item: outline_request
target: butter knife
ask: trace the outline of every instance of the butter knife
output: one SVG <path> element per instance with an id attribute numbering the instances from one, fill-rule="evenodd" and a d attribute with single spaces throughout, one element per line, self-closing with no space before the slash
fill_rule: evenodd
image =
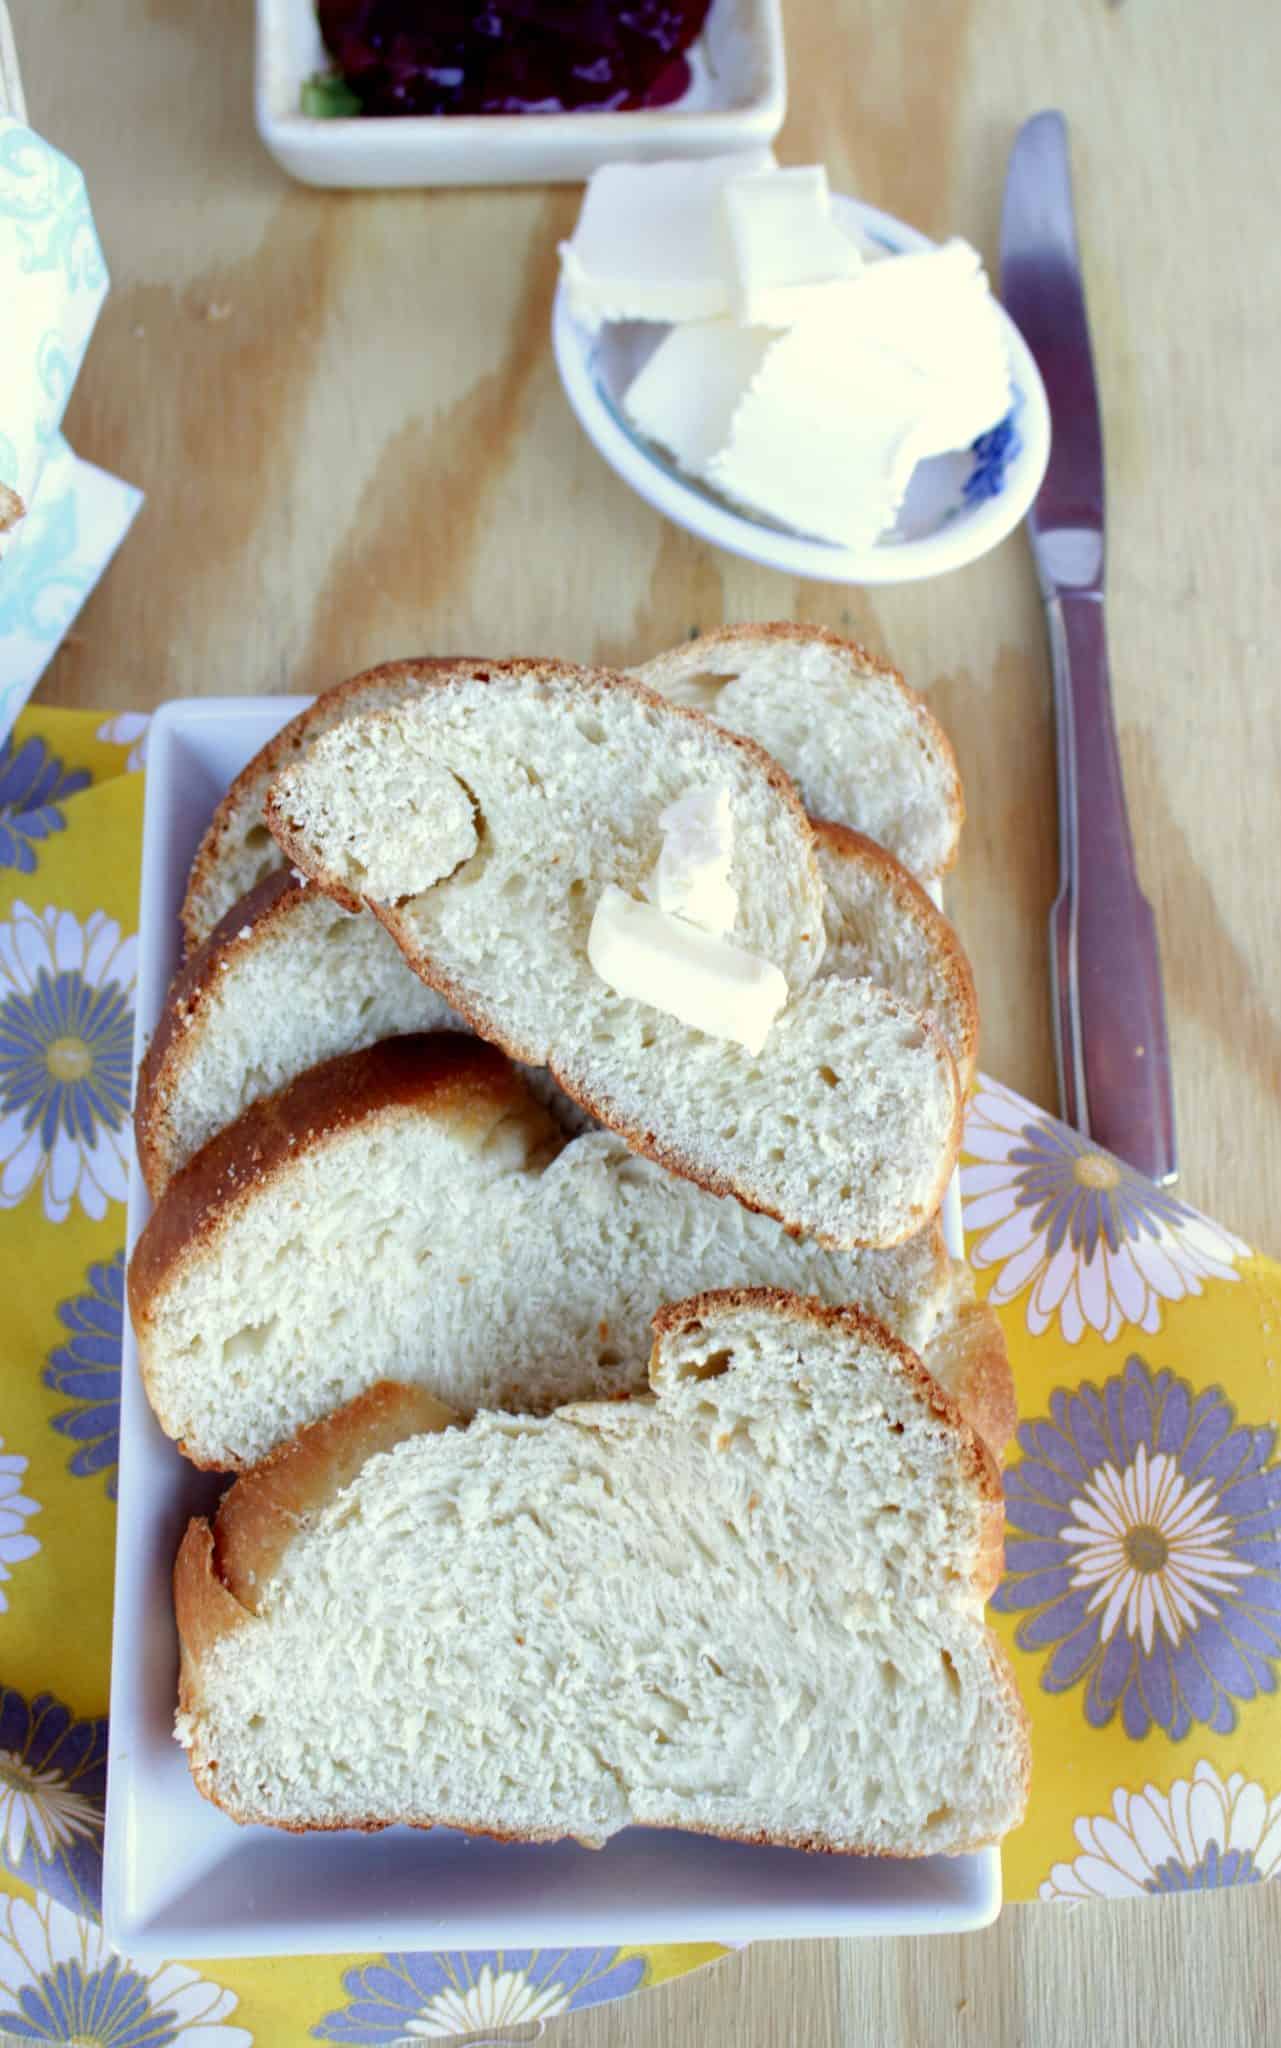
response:
<path id="1" fill-rule="evenodd" d="M 1024 336 L 1045 382 L 1051 416 L 1052 446 L 1046 475 L 1027 522 L 1048 621 L 1056 724 L 1061 884 L 1050 917 L 1051 982 L 1060 1098 L 1065 1121 L 1160 1184 L 1178 1177 L 1171 1074 L 1159 954 L 1153 913 L 1139 886 L 1114 723 L 1104 618 L 1105 510 L 1103 439 L 1078 254 L 1064 118 L 1052 110 L 1028 120 L 1016 138 L 1007 174 L 1001 229 L 1001 288 L 1005 306 Z"/>

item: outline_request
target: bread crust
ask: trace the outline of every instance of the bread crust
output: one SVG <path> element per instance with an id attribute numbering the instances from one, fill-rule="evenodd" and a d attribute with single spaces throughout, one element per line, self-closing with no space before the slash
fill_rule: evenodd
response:
<path id="1" fill-rule="evenodd" d="M 457 1033 L 410 1034 L 337 1057 L 307 1071 L 275 1095 L 254 1103 L 231 1125 L 211 1139 L 170 1182 L 135 1247 L 128 1269 L 129 1304 L 147 1379 L 145 1336 L 153 1300 L 172 1268 L 202 1246 L 229 1214 L 254 1197 L 303 1146 L 314 1149 L 355 1123 L 376 1115 L 431 1105 L 434 1113 L 483 1130 L 512 1109 L 541 1114 L 505 1058 L 482 1041 Z"/>
<path id="2" fill-rule="evenodd" d="M 896 857 L 872 838 L 836 821 L 810 819 L 818 842 L 833 856 L 873 872 L 900 914 L 921 929 L 931 952 L 935 973 L 948 990 L 961 1024 L 954 1043 L 949 1038 L 963 1095 L 968 1098 L 976 1081 L 980 1027 L 979 1001 L 971 965 L 953 927 L 920 883 Z"/>
<path id="3" fill-rule="evenodd" d="M 178 1705 L 184 1714 L 200 1712 L 202 1660 L 224 1636 L 254 1621 L 264 1589 L 306 1516 L 323 1508 L 353 1481 L 366 1461 L 411 1436 L 454 1426 L 458 1419 L 432 1397 L 393 1382 L 380 1382 L 320 1422 L 307 1425 L 259 1466 L 237 1479 L 222 1500 L 212 1523 L 202 1518 L 190 1521 L 175 1563 L 174 1594 L 181 1653 Z M 834 1307 L 772 1288 L 715 1289 L 659 1309 L 652 1320 L 656 1345 L 650 1383 L 662 1383 L 655 1367 L 660 1337 L 670 1331 L 723 1319 L 744 1308 L 870 1340 L 893 1353 L 918 1399 L 958 1434 L 967 1470 L 996 1525 L 996 1575 L 1000 1568 L 1001 1481 L 992 1454 L 913 1352 L 864 1311 L 854 1306 Z M 378 1833 L 388 1826 L 443 1827 L 496 1840 L 535 1843 L 566 1839 L 568 1830 L 504 1831 L 451 1815 L 376 1817 L 356 1814 L 339 1820 L 301 1823 L 230 1805 L 221 1796 L 215 1766 L 190 1760 L 193 1778 L 201 1794 L 240 1824 L 266 1824 L 293 1834 L 347 1830 Z M 784 1846 L 815 1853 L 906 1856 L 932 1853 L 928 1848 L 887 1851 L 868 1844 L 839 1843 L 819 1835 L 768 1834 L 710 1827 L 686 1827 L 682 1830 L 762 1846 Z M 1011 1715 L 1026 1731 L 1027 1717 L 1012 1673 L 989 1630 L 986 1645 Z M 990 1544 L 984 1540 L 974 1590 L 989 1595 Z M 963 1853 L 988 1845 L 978 1837 L 951 1852 Z M 1030 1752 L 1025 1747 L 1023 1802 L 1030 1780 Z M 579 1403 L 577 1410 L 616 1404 Z"/>
<path id="4" fill-rule="evenodd" d="M 960 1299 L 938 1325 L 923 1353 L 927 1371 L 946 1363 L 948 1381 L 964 1414 L 986 1443 L 998 1464 L 1002 1463 L 1018 1422 L 1016 1391 L 1008 1351 L 999 1319 L 986 1301 Z"/>
<path id="5" fill-rule="evenodd" d="M 268 874 L 224 914 L 210 934 L 188 957 L 171 984 L 161 1016 L 138 1071 L 134 1109 L 134 1132 L 140 1167 L 147 1190 L 156 1200 L 168 1177 L 165 1153 L 165 1129 L 172 1105 L 184 1081 L 191 1048 L 223 967 L 289 916 L 310 885 L 284 865 Z"/>
<path id="6" fill-rule="evenodd" d="M 951 827 L 948 855 L 929 878 L 947 872 L 955 863 L 966 812 L 959 767 L 951 740 L 932 712 L 925 698 L 906 683 L 900 671 L 890 662 L 872 654 L 859 643 L 820 626 L 793 621 L 767 621 L 719 628 L 652 659 L 655 664 L 678 655 L 683 663 L 718 649 L 732 649 L 747 643 L 790 642 L 794 644 L 820 644 L 844 654 L 858 671 L 895 684 L 932 752 L 941 760 L 948 788 L 944 807 Z M 638 672 L 642 675 L 653 663 L 645 663 Z"/>

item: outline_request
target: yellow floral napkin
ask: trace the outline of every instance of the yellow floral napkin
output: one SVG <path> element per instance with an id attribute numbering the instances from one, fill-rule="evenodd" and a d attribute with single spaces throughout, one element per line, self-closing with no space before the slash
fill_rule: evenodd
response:
<path id="1" fill-rule="evenodd" d="M 39 710 L 25 712 L 0 754 L 0 1533 L 0 2037 L 116 2048 L 302 2048 L 303 2042 L 385 2044 L 525 2025 L 662 1982 L 725 1953 L 714 1946 L 416 1954 L 137 1967 L 107 1949 L 97 1924 L 103 1820 L 137 882 L 146 719 Z M 1277 1454 L 1281 1269 L 994 1082 L 982 1080 L 969 1112 L 962 1180 L 969 1260 L 1006 1329 L 1024 1419 L 1007 1467 L 1007 1572 L 992 1607 L 1032 1717 L 1035 1763 L 1030 1817 L 1005 1847 L 1006 1896 L 1070 1901 L 1251 1883 L 1281 1873 L 1281 1466 Z"/>

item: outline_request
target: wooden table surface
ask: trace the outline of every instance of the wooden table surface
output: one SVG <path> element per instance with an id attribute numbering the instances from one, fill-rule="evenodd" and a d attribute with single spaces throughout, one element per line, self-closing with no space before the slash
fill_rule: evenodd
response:
<path id="1" fill-rule="evenodd" d="M 547 337 L 557 244 L 577 212 L 573 190 L 371 195 L 313 194 L 278 175 L 252 132 L 250 7 L 168 0 L 18 0 L 14 11 L 32 120 L 85 166 L 115 284 L 68 417 L 76 448 L 146 488 L 147 504 L 128 542 L 46 678 L 41 695 L 56 704 L 146 708 L 176 693 L 311 690 L 390 656 L 451 649 L 631 661 L 722 620 L 793 616 L 847 629 L 893 657 L 951 729 L 967 783 L 970 819 L 949 905 L 975 960 L 985 1010 L 985 1067 L 1039 1101 L 1053 1101 L 1044 932 L 1057 868 L 1052 737 L 1042 619 L 1024 541 L 936 585 L 885 592 L 797 583 L 722 555 L 666 525 L 614 479 L 578 432 L 559 393 Z M 786 0 L 792 107 L 780 150 L 932 233 L 963 232 L 993 257 L 1005 158 L 1019 120 L 1048 103 L 1069 115 L 1109 451 L 1112 657 L 1135 840 L 1163 939 L 1186 1195 L 1262 1247 L 1281 1248 L 1281 947 L 1277 947 L 1281 732 L 1274 694 L 1281 272 L 1275 254 L 1281 11 L 1269 0 Z M 918 2042 L 1261 2042 L 1268 1986 L 1276 2019 L 1281 1885 L 1177 1904 L 1009 1911 L 987 1935 L 930 1941 L 761 1947 L 661 1993 L 559 2024 L 572 2048 Z"/>

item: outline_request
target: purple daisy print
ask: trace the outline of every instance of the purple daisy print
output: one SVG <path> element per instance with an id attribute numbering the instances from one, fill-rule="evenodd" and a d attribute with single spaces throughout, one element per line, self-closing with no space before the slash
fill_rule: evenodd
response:
<path id="1" fill-rule="evenodd" d="M 311 2030 L 314 2038 L 327 2043 L 382 2044 L 389 2048 L 408 2039 L 430 2039 L 472 2034 L 474 2030 L 516 2026 L 621 1997 L 642 1985 L 648 1968 L 644 1957 L 614 1949 L 548 1949 L 458 1953 L 392 1954 L 345 1974 L 343 1981 L 350 2003 L 327 2015 Z"/>
<path id="2" fill-rule="evenodd" d="M 1235 1282 L 1248 1246 L 1053 1118 L 1032 1115 L 1026 1103 L 1000 1084 L 983 1078 L 967 1110 L 960 1180 L 970 1263 L 994 1274 L 988 1298 L 995 1308 L 1022 1299 L 1028 1328 L 1038 1337 L 1054 1323 L 1065 1342 L 1075 1345 L 1089 1329 L 1111 1343 L 1126 1325 L 1154 1335 L 1161 1327 L 1165 1305 L 1201 1295 L 1207 1281 Z"/>
<path id="3" fill-rule="evenodd" d="M 998 1612 L 1023 1614 L 1014 1639 L 1024 1652 L 1048 1652 L 1039 1677 L 1044 1691 L 1063 1692 L 1082 1686 L 1086 1721 L 1103 1728 L 1119 1710 L 1126 1735 L 1139 1740 L 1154 1726 L 1180 1740 L 1198 1723 L 1223 1734 L 1236 1726 L 1238 1704 L 1275 1691 L 1281 1650 L 1281 1468 L 1274 1461 L 1276 1429 L 1240 1425 L 1220 1388 L 1198 1390 L 1169 1370 L 1156 1371 L 1132 1355 L 1120 1376 L 1052 1394 L 1049 1418 L 1025 1423 L 1017 1434 L 1023 1459 L 1006 1476 L 1006 1575 L 991 1605 Z"/>
<path id="4" fill-rule="evenodd" d="M 66 1705 L 47 1693 L 28 1700 L 14 1689 L 0 1686 L 0 1863 L 11 1873 L 77 1911 L 99 1912 L 106 1771 L 106 1719 L 76 1720 Z"/>
<path id="5" fill-rule="evenodd" d="M 58 1305 L 57 1314 L 68 1336 L 51 1354 L 43 1374 L 44 1384 L 71 1400 L 72 1405 L 51 1417 L 52 1427 L 75 1445 L 67 1465 L 76 1477 L 104 1476 L 108 1498 L 116 1497 L 125 1270 L 123 1251 L 117 1251 L 109 1261 L 89 1266 L 86 1291 Z"/>

